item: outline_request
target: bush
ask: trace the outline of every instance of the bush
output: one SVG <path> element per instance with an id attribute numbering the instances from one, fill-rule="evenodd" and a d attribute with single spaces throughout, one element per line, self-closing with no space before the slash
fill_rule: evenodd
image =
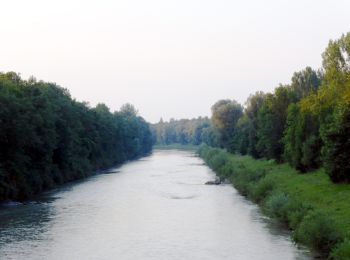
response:
<path id="1" fill-rule="evenodd" d="M 286 222 L 287 220 L 287 215 L 288 209 L 289 199 L 288 195 L 282 192 L 278 192 L 268 197 L 268 198 L 265 204 L 265 208 L 268 214 L 276 218 L 281 221 Z"/>
<path id="2" fill-rule="evenodd" d="M 219 172 L 219 175 L 221 172 L 221 168 L 225 165 L 228 160 L 228 155 L 225 153 L 221 151 L 220 151 L 209 159 L 209 163 L 212 169 Z"/>
<path id="3" fill-rule="evenodd" d="M 253 201 L 259 202 L 265 199 L 273 190 L 275 186 L 275 182 L 273 179 L 266 177 L 264 177 L 257 183 L 252 190 L 251 197 Z"/>
<path id="4" fill-rule="evenodd" d="M 230 161 L 228 162 L 224 165 L 221 168 L 220 176 L 221 175 L 223 177 L 228 178 L 232 175 L 233 175 L 235 171 L 234 170 L 233 163 L 231 163 Z"/>
<path id="5" fill-rule="evenodd" d="M 350 259 L 350 240 L 348 239 L 338 245 L 332 252 L 331 255 L 331 259 L 343 260 Z"/>
<path id="6" fill-rule="evenodd" d="M 313 207 L 310 205 L 299 201 L 294 198 L 289 196 L 283 192 L 279 192 L 269 196 L 265 204 L 265 209 L 269 215 L 276 218 L 282 222 L 286 223 L 290 229 L 294 230 L 297 229 L 300 224 Z"/>
<path id="7" fill-rule="evenodd" d="M 304 217 L 302 221 L 296 230 L 294 234 L 294 238 L 297 242 L 301 242 L 313 249 L 322 253 L 328 255 L 333 247 L 343 239 L 338 228 L 334 220 L 325 212 L 319 210 L 317 211 L 312 211 L 311 213 Z"/>
<path id="8" fill-rule="evenodd" d="M 309 213 L 309 211 L 313 209 L 313 206 L 304 202 L 303 202 L 298 201 L 294 199 L 289 201 L 287 217 L 288 225 L 292 230 L 298 229 L 297 228 L 300 224 L 305 216 Z"/>
<path id="9" fill-rule="evenodd" d="M 237 164 L 234 173 L 230 178 L 230 180 L 234 185 L 236 189 L 240 191 L 243 195 L 247 196 L 251 196 L 254 192 L 255 187 L 257 182 L 262 178 L 265 176 L 265 171 L 261 170 L 252 170 L 248 169 L 242 164 Z"/>

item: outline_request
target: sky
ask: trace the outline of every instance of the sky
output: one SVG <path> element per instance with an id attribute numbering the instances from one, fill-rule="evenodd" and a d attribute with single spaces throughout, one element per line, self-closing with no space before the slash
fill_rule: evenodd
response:
<path id="1" fill-rule="evenodd" d="M 14 71 L 20 73 L 23 78 L 34 76 L 38 79 L 55 83 L 69 90 L 72 96 L 80 101 L 87 101 L 92 106 L 103 102 L 113 110 L 118 110 L 123 103 L 132 103 L 148 122 L 157 122 L 160 118 L 164 120 L 210 116 L 210 107 L 219 99 L 235 99 L 243 105 L 249 95 L 257 91 L 271 92 L 280 83 L 289 83 L 294 72 L 310 66 L 316 69 L 322 66 L 322 54 L 331 39 L 337 39 L 344 33 L 350 31 L 350 1 L 346 0 L 209 0 L 81 0 L 1 0 L 0 31 L 0 72 Z"/>

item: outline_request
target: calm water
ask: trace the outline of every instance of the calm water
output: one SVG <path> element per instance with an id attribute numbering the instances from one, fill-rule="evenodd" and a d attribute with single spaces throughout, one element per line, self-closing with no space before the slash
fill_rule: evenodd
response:
<path id="1" fill-rule="evenodd" d="M 202 184 L 214 178 L 214 173 L 190 152 L 180 151 L 155 151 L 152 156 L 133 162 L 78 183 L 71 184 L 48 194 L 34 202 L 0 209 L 0 259 L 60 259 L 115 259 L 122 260 L 155 259 L 159 260 L 252 259 L 309 259 L 306 253 L 294 246 L 288 235 L 280 232 L 278 228 L 261 215 L 257 207 L 245 199 L 230 185 L 209 186 Z"/>

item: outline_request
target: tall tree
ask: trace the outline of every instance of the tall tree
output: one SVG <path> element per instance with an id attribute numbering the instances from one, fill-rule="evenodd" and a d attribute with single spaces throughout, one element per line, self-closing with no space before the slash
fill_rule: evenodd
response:
<path id="1" fill-rule="evenodd" d="M 220 133 L 220 144 L 224 147 L 230 151 L 234 151 L 234 137 L 236 133 L 236 127 L 238 120 L 242 117 L 243 113 L 243 108 L 237 101 L 233 100 L 220 100 L 213 105 L 211 109 L 212 111 L 212 120 L 214 127 L 216 127 Z"/>

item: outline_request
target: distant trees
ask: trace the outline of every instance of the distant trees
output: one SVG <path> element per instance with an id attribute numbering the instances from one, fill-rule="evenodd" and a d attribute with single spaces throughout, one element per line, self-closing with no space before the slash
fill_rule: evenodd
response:
<path id="1" fill-rule="evenodd" d="M 218 135 L 217 131 L 213 129 L 210 119 L 206 117 L 200 117 L 195 119 L 186 119 L 176 120 L 172 119 L 168 122 L 165 122 L 161 119 L 159 123 L 151 125 L 153 135 L 153 139 L 154 143 L 162 145 L 167 145 L 177 143 L 185 145 L 187 144 L 198 145 L 204 142 L 216 147 L 218 140 Z"/>
<path id="2" fill-rule="evenodd" d="M 63 183 L 90 175 L 94 170 L 103 169 L 150 152 L 152 145 L 152 139 L 149 126 L 142 118 L 138 116 L 136 110 L 130 105 L 123 106 L 120 112 L 111 113 L 106 105 L 100 104 L 91 109 L 86 103 L 78 102 L 72 99 L 68 91 L 52 83 L 37 81 L 33 78 L 27 81 L 21 79 L 18 74 L 11 72 L 9 73 L 0 73 L 0 200 L 11 199 L 23 199 Z"/>

